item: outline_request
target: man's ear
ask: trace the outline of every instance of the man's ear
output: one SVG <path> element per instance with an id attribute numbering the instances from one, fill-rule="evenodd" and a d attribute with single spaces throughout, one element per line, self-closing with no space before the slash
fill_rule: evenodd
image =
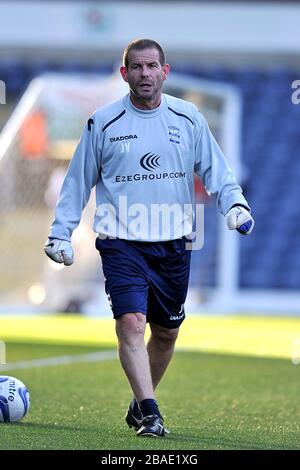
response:
<path id="1" fill-rule="evenodd" d="M 170 71 L 170 66 L 169 64 L 165 64 L 163 67 L 163 79 L 165 80 L 167 77 Z"/>
<path id="2" fill-rule="evenodd" d="M 125 66 L 121 66 L 120 68 L 120 72 L 122 77 L 125 82 L 128 82 L 127 73 L 127 68 Z"/>

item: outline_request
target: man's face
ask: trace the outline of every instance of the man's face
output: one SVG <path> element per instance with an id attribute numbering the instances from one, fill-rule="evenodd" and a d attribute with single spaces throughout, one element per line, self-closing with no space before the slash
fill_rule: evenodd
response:
<path id="1" fill-rule="evenodd" d="M 154 48 L 139 50 L 130 50 L 128 57 L 128 68 L 122 66 L 120 70 L 123 78 L 128 83 L 134 98 L 140 101 L 149 102 L 160 100 L 163 83 L 167 76 L 169 71 L 169 65 L 167 64 L 162 66 L 159 59 L 159 54 L 158 50 Z"/>

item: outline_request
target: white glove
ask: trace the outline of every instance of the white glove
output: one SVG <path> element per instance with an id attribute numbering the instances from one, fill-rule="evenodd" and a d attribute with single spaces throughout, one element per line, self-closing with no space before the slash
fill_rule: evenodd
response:
<path id="1" fill-rule="evenodd" d="M 240 206 L 236 206 L 231 208 L 226 215 L 226 220 L 229 230 L 233 230 L 235 229 L 240 233 L 244 235 L 248 235 L 252 232 L 254 225 L 254 221 L 249 211 L 244 208 L 245 207 Z"/>
<path id="2" fill-rule="evenodd" d="M 58 239 L 48 239 L 44 247 L 44 251 L 49 258 L 58 263 L 64 263 L 64 265 L 68 266 L 73 264 L 74 255 L 71 243 L 67 241 Z"/>

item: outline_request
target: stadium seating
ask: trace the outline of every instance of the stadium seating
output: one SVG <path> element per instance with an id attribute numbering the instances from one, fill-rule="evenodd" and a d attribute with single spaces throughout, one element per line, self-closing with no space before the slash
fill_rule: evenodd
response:
<path id="1" fill-rule="evenodd" d="M 251 237 L 244 237 L 241 244 L 240 279 L 240 287 L 263 288 L 300 289 L 300 219 L 298 215 L 300 164 L 297 151 L 300 143 L 299 121 L 300 117 L 300 105 L 294 105 L 291 101 L 292 90 L 291 83 L 298 78 L 297 71 L 293 71 L 283 66 L 261 71 L 254 67 L 234 70 L 219 66 L 214 68 L 191 69 L 190 73 L 196 76 L 229 83 L 236 85 L 243 99 L 242 146 L 242 184 L 246 198 L 250 201 L 256 222 L 256 227 Z M 211 232 L 206 234 L 204 250 L 194 255 L 193 268 L 196 277 L 200 276 L 201 284 L 208 285 L 215 280 L 212 275 L 215 265 L 214 244 L 207 241 L 214 237 L 213 224 L 208 226 Z M 212 209 L 207 206 L 206 216 Z"/>

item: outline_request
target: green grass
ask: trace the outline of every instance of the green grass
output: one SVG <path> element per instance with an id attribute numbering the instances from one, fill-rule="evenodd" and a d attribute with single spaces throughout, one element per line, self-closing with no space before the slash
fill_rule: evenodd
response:
<path id="1" fill-rule="evenodd" d="M 282 359 L 289 359 L 299 349 L 300 325 L 300 317 L 285 317 L 281 318 L 273 317 L 227 315 L 223 316 L 217 315 L 189 315 L 180 329 L 180 333 L 176 346 L 186 350 L 199 351 L 213 353 L 277 358 Z M 110 347 L 116 344 L 115 324 L 110 317 L 100 318 L 91 318 L 80 315 L 13 315 L 1 315 L 0 339 L 10 342 L 31 343 L 45 343 L 50 344 L 96 346 L 100 345 Z"/>
<path id="2" fill-rule="evenodd" d="M 27 416 L 18 423 L 0 424 L 0 449 L 98 449 L 102 450 L 129 449 L 195 450 L 202 449 L 300 449 L 300 411 L 299 402 L 300 366 L 292 365 L 291 360 L 212 354 L 200 352 L 177 352 L 157 393 L 159 404 L 171 434 L 164 439 L 146 439 L 137 438 L 134 431 L 125 425 L 123 417 L 130 398 L 129 388 L 117 359 L 100 362 L 6 371 L 0 374 L 16 376 L 26 384 L 31 393 L 31 408 Z M 97 351 L 100 347 L 65 346 L 7 343 L 8 360 L 12 361 Z"/>
<path id="3" fill-rule="evenodd" d="M 68 355 L 85 354 L 96 351 L 107 350 L 107 346 L 100 346 L 96 348 L 92 346 L 90 347 L 86 346 L 70 345 L 62 345 L 31 343 L 6 342 L 6 362 L 9 363 L 19 361 L 52 357 Z M 1 372 L 1 364 L 0 366 L 0 374 Z"/>

